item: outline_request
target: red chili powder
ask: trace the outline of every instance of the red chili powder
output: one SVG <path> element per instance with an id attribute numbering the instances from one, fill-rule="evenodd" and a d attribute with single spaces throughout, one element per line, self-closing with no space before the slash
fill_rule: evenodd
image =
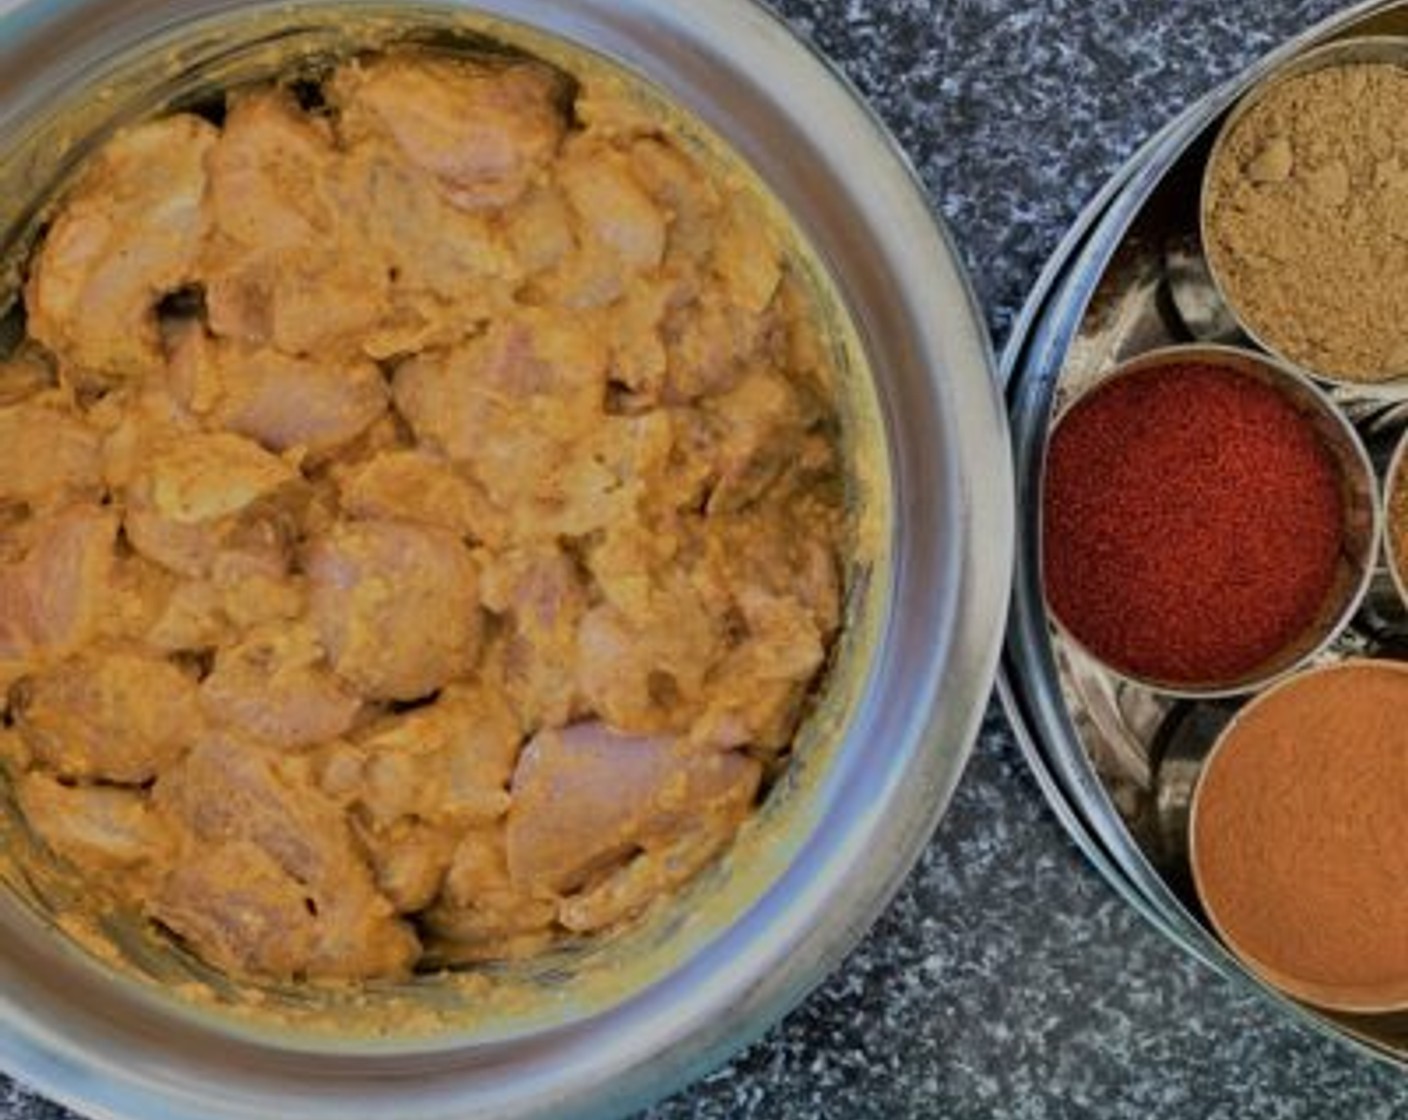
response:
<path id="1" fill-rule="evenodd" d="M 1043 558 L 1048 601 L 1061 621 L 1092 653 L 1132 675 L 1176 684 L 1207 685 L 1232 681 L 1258 668 L 1312 624 L 1332 588 L 1342 541 L 1344 501 L 1334 458 L 1308 421 L 1272 387 L 1228 368 L 1191 362 L 1118 377 L 1077 403 L 1058 425 L 1051 440 L 1044 497 Z"/>

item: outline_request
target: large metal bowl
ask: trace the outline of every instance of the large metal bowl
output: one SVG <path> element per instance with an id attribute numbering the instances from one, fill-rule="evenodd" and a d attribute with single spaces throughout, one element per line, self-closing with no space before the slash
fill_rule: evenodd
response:
<path id="1" fill-rule="evenodd" d="M 11 248 L 35 228 L 36 203 L 106 131 L 133 115 L 378 35 L 413 33 L 451 47 L 481 32 L 552 57 L 573 45 L 651 85 L 750 164 L 799 231 L 820 297 L 831 302 L 834 343 L 845 377 L 849 440 L 878 547 L 853 574 L 848 636 L 791 773 L 725 865 L 637 930 L 590 955 L 505 971 L 484 988 L 431 979 L 342 1001 L 295 991 L 263 992 L 261 1008 L 112 920 L 115 958 L 104 961 L 70 943 L 48 916 L 63 901 L 58 884 L 9 869 L 0 899 L 0 1065 L 64 1102 L 101 1116 L 195 1118 L 507 1117 L 615 1114 L 673 1088 L 758 1035 L 840 961 L 894 891 L 946 806 L 975 734 L 995 670 L 1009 580 L 1013 511 L 1006 430 L 982 323 L 953 250 L 902 155 L 844 82 L 750 0 L 477 0 L 475 5 L 347 0 L 0 0 L 0 241 Z M 0 813 L 0 837 L 11 854 L 27 843 L 13 813 Z"/>

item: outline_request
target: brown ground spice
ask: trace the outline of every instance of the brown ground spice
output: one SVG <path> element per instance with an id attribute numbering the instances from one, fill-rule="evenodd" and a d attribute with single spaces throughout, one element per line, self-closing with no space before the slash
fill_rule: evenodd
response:
<path id="1" fill-rule="evenodd" d="M 1292 994 L 1329 1006 L 1408 1006 L 1408 746 L 1408 665 L 1358 661 L 1297 677 L 1243 711 L 1208 764 L 1195 800 L 1191 855 L 1199 894 L 1224 938 L 1260 973 Z"/>
<path id="2" fill-rule="evenodd" d="M 1229 297 L 1247 325 L 1263 342 L 1311 371 L 1344 380 L 1374 383 L 1408 375 L 1408 72 L 1388 63 L 1340 65 L 1277 82 L 1233 127 L 1209 171 L 1207 186 L 1206 252 Z"/>

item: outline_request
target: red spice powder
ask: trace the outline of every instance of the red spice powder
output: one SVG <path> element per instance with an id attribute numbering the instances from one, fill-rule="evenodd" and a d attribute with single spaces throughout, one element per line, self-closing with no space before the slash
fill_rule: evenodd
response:
<path id="1" fill-rule="evenodd" d="M 1100 658 L 1130 674 L 1174 684 L 1207 685 L 1234 680 L 1257 669 L 1311 625 L 1332 588 L 1342 541 L 1344 502 L 1335 461 L 1308 421 L 1272 388 L 1233 369 L 1189 362 L 1116 378 L 1077 403 L 1052 433 L 1043 506 L 1043 560 L 1048 603 L 1073 635 Z"/>

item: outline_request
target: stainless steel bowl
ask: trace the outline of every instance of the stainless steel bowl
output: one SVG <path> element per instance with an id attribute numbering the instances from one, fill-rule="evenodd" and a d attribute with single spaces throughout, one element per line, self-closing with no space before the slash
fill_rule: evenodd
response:
<path id="1" fill-rule="evenodd" d="M 35 205 L 109 130 L 129 117 L 359 43 L 409 35 L 452 49 L 485 34 L 549 57 L 580 49 L 652 86 L 748 161 L 801 233 L 820 296 L 834 300 L 835 341 L 850 404 L 849 436 L 882 547 L 854 578 L 848 641 L 799 759 L 729 863 L 638 930 L 592 954 L 504 972 L 486 987 L 429 980 L 338 1001 L 270 990 L 259 1008 L 115 922 L 108 928 L 123 968 L 85 953 L 53 926 L 56 883 L 9 868 L 0 901 L 0 1065 L 69 1105 L 106 1116 L 235 1118 L 295 1115 L 301 1118 L 613 1115 L 673 1088 L 758 1035 L 842 958 L 899 884 L 946 805 L 974 737 L 994 673 L 1008 588 L 1013 518 L 1008 447 L 986 337 L 954 252 L 900 153 L 849 88 L 765 11 L 747 0 L 581 0 L 371 1 L 358 0 L 6 0 L 0 13 L 0 244 L 20 247 L 40 216 Z M 12 812 L 0 812 L 6 851 L 26 842 Z"/>

